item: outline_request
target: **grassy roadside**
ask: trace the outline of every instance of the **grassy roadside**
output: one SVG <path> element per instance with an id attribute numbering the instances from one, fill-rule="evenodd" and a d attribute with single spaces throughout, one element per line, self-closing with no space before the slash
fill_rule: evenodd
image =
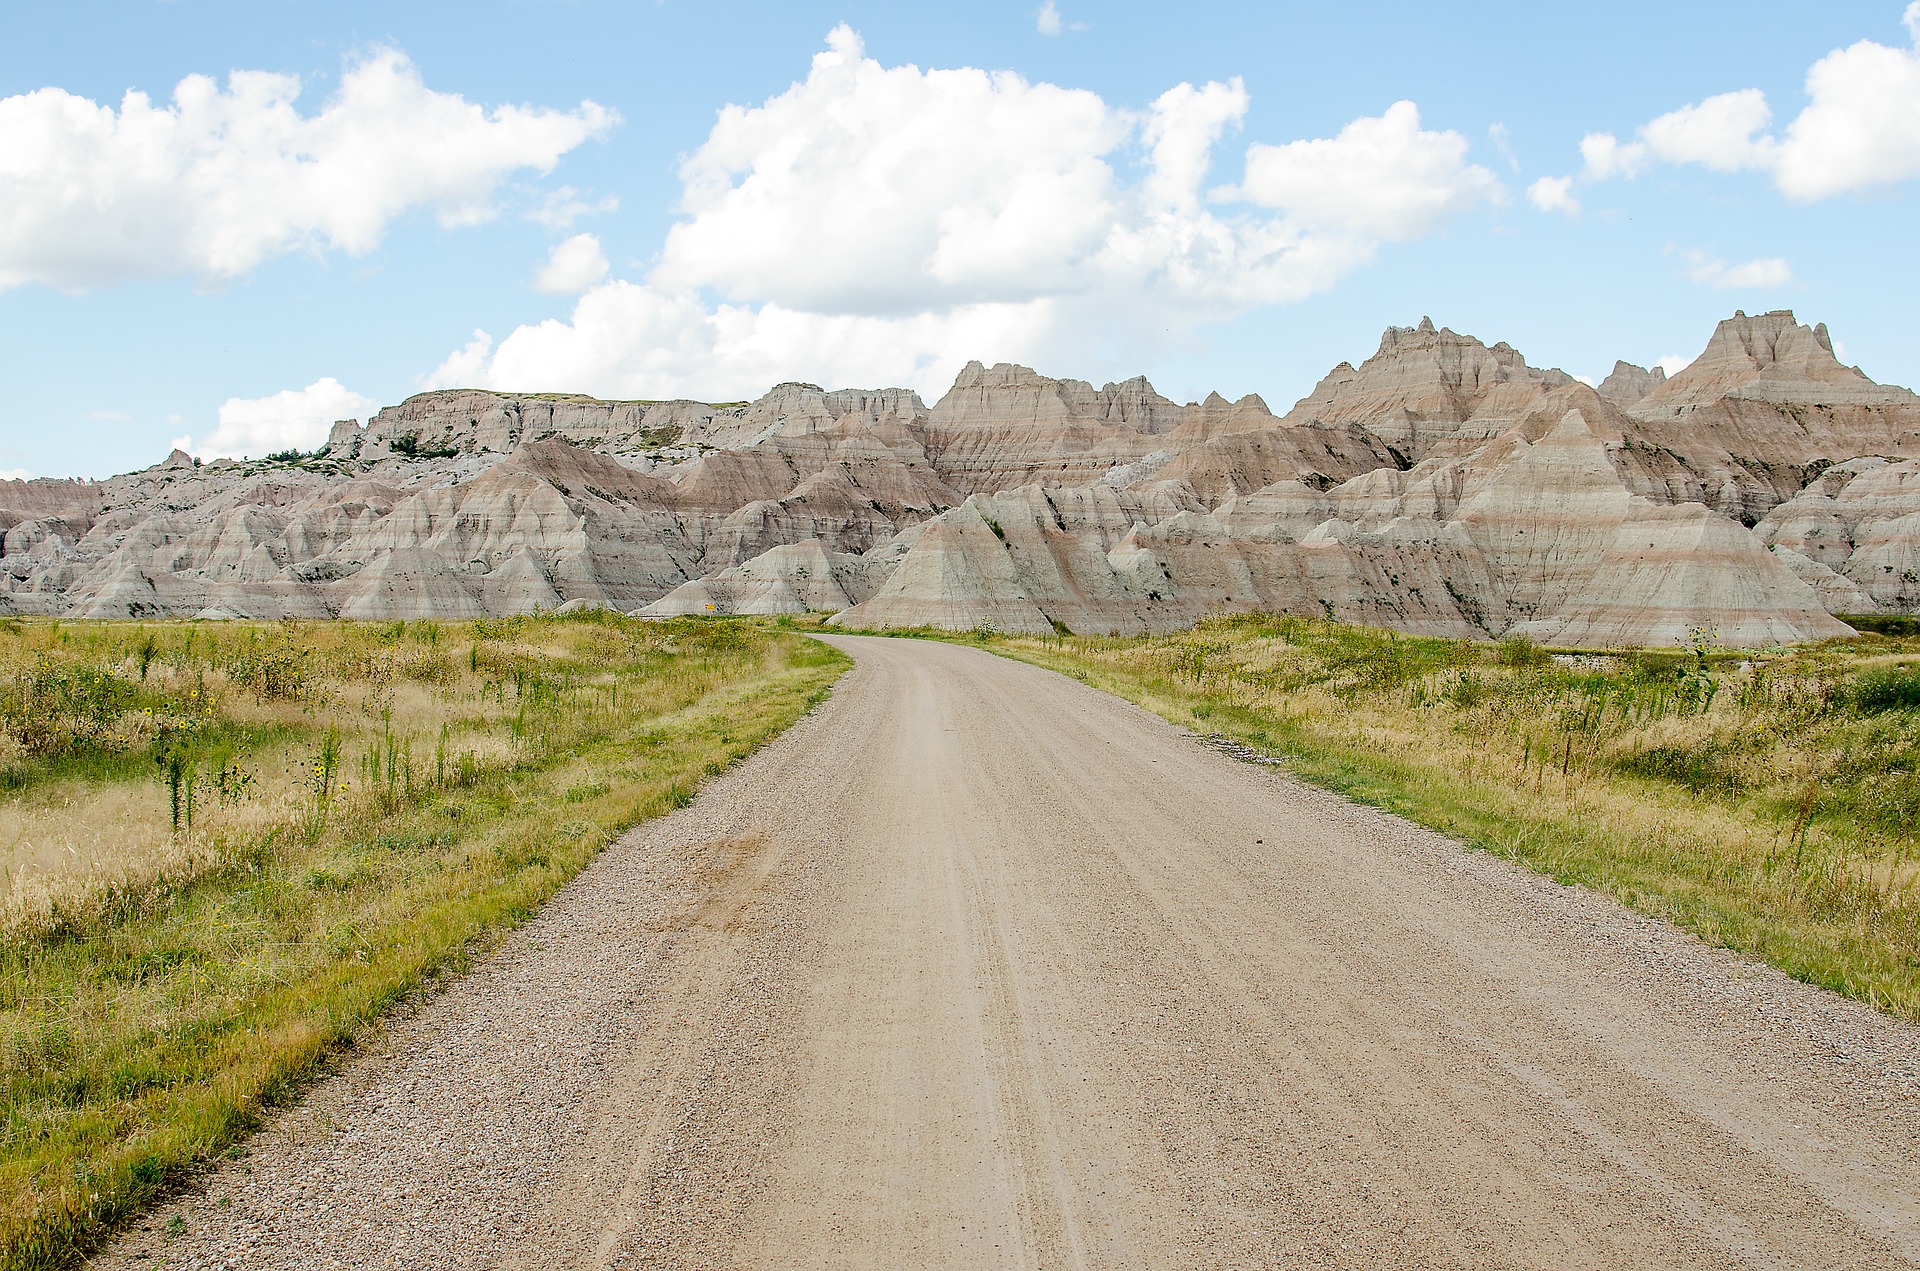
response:
<path id="1" fill-rule="evenodd" d="M 1719 650 L 1703 632 L 1692 649 L 1554 657 L 1521 641 L 1476 646 L 1288 617 L 1250 615 L 1207 621 L 1189 633 L 1129 638 L 933 634 L 1066 673 L 1204 735 L 1220 735 L 1282 759 L 1297 776 L 1398 814 L 1559 879 L 1597 889 L 1723 946 L 1760 956 L 1788 973 L 1909 1019 L 1920 1019 L 1920 640 L 1905 635 L 1746 655 Z"/>
<path id="2" fill-rule="evenodd" d="M 0 943 L 0 1268 L 70 1266 L 110 1230 L 258 1125 L 263 1109 L 291 1096 L 370 1020 L 441 973 L 455 971 L 525 917 L 632 823 L 685 804 L 700 782 L 771 739 L 819 701 L 848 663 L 840 653 L 787 631 L 732 622 L 641 623 L 594 615 L 469 624 L 29 625 L 1 633 L 18 673 L 1 708 L 13 744 L 0 773 L 11 823 L 43 836 L 66 815 L 72 837 L 104 856 L 125 836 L 150 848 L 97 869 L 14 871 Z"/>

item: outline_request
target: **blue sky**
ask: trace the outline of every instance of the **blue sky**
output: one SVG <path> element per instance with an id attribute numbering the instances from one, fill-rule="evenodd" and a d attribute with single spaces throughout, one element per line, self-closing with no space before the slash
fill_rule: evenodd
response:
<path id="1" fill-rule="evenodd" d="M 969 356 L 1100 381 L 1143 372 L 1171 397 L 1259 392 L 1281 412 L 1335 362 L 1369 356 L 1384 325 L 1432 318 L 1582 376 L 1697 353 L 1720 316 L 1783 306 L 1830 325 L 1845 356 L 1880 381 L 1920 384 L 1915 192 L 1920 179 L 1920 3 L 1346 6 L 1061 0 L 968 6 L 464 0 L 461 4 L 77 3 L 17 8 L 0 49 L 0 376 L 11 402 L 0 430 L 0 473 L 102 476 L 155 463 L 180 438 L 205 455 L 315 444 L 328 420 L 444 383 L 633 396 L 746 397 L 786 377 L 854 387 L 906 382 L 934 398 Z"/>

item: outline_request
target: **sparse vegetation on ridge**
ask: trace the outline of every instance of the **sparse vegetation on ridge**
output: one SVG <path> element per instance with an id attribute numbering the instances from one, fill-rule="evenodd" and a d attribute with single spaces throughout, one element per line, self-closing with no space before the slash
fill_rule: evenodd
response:
<path id="1" fill-rule="evenodd" d="M 459 623 L 0 623 L 0 850 L 7 890 L 0 928 L 0 1267 L 70 1266 L 98 1237 L 239 1138 L 384 1009 L 484 949 L 493 934 L 520 921 L 629 824 L 686 803 L 699 783 L 775 735 L 818 700 L 847 663 L 835 650 L 779 630 L 726 621 L 641 622 L 594 614 Z"/>
<path id="2" fill-rule="evenodd" d="M 939 635 L 1065 672 L 1189 727 L 1280 757 L 1300 777 L 1390 810 L 1567 882 L 1590 886 L 1724 946 L 1758 955 L 1793 975 L 1905 1017 L 1920 1019 L 1920 638 L 1880 636 L 1749 655 L 1722 651 L 1705 631 L 1683 650 L 1551 655 L 1520 639 L 1492 646 L 1406 636 L 1318 620 L 1248 614 L 1206 621 L 1187 633 L 1129 638 Z"/>

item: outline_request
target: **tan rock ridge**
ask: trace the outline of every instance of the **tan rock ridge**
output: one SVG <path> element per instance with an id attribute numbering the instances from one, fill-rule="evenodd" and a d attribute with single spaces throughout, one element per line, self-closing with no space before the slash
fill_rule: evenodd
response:
<path id="1" fill-rule="evenodd" d="M 1488 347 L 1476 339 L 1434 325 L 1428 317 L 1415 327 L 1388 327 L 1375 354 L 1357 368 L 1342 362 L 1283 418 L 1290 423 L 1352 424 L 1366 430 L 1410 463 L 1435 453 L 1461 454 L 1511 428 L 1543 392 L 1576 382 L 1561 371 L 1530 368 L 1519 353 L 1503 342 Z"/>
<path id="2" fill-rule="evenodd" d="M 1774 506 L 1793 497 L 1831 465 L 1864 456 L 1920 458 L 1920 397 L 1903 388 L 1880 385 L 1835 358 L 1825 326 L 1799 326 L 1789 310 L 1749 317 L 1740 313 L 1720 323 L 1700 358 L 1631 407 L 1633 447 L 1626 464 L 1642 492 L 1662 502 L 1701 501 L 1748 525 L 1757 524 Z"/>
<path id="3" fill-rule="evenodd" d="M 791 381 L 748 403 L 605 401 L 563 393 L 430 392 L 334 429 L 322 453 L 297 459 L 197 462 L 177 452 L 156 467 L 103 482 L 0 482 L 0 612 L 126 616 L 450 617 L 598 606 L 655 614 L 837 612 L 841 623 L 1123 632 L 1175 628 L 1222 609 L 1315 614 L 1469 639 L 1520 631 L 1563 644 L 1672 643 L 1703 627 L 1736 646 L 1840 634 L 1831 612 L 1920 609 L 1920 399 L 1839 364 L 1826 333 L 1776 313 L 1722 322 L 1700 358 L 1673 379 L 1621 362 L 1597 389 L 1430 322 L 1388 329 L 1372 358 L 1338 367 L 1279 418 L 1259 395 L 1176 404 L 1140 378 L 1098 387 L 1013 365 L 969 364 L 932 408 L 907 389 L 833 390 Z"/>
<path id="4" fill-rule="evenodd" d="M 1875 384 L 1859 370 L 1839 363 L 1824 322 L 1811 328 L 1798 324 L 1792 311 L 1780 310 L 1750 317 L 1741 311 L 1719 324 L 1702 355 L 1635 405 L 1635 413 L 1649 418 L 1717 403 L 1728 397 L 1747 398 L 1777 405 L 1831 406 L 1845 404 L 1878 405 L 1910 408 L 1920 402 L 1909 390 Z"/>

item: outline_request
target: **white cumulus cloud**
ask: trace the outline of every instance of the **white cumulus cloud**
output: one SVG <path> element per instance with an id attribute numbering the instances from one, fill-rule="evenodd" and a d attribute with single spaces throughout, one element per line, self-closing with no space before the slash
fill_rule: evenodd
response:
<path id="1" fill-rule="evenodd" d="M 555 245 L 548 258 L 535 274 L 535 285 L 538 290 L 554 294 L 577 294 L 603 280 L 611 269 L 599 239 L 591 233 L 582 233 L 571 237 Z"/>
<path id="2" fill-rule="evenodd" d="M 1216 146 L 1225 129 L 1240 127 L 1251 100 L 1238 76 L 1227 83 L 1211 83 L 1197 89 L 1185 82 L 1157 97 L 1146 123 L 1143 137 L 1151 156 L 1146 193 L 1159 205 L 1194 210 Z"/>
<path id="3" fill-rule="evenodd" d="M 1656 156 L 1667 163 L 1695 163 L 1722 172 L 1765 167 L 1772 161 L 1775 143 L 1761 133 L 1772 121 L 1772 112 L 1763 93 L 1754 88 L 1715 96 L 1655 118 L 1641 130 L 1644 145 Z"/>
<path id="4" fill-rule="evenodd" d="M 300 390 L 287 390 L 261 398 L 230 398 L 219 408 L 217 428 L 198 443 L 189 438 L 176 439 L 175 446 L 203 457 L 259 457 L 290 449 L 313 450 L 326 440 L 333 422 L 346 418 L 366 418 L 379 408 L 376 401 L 347 389 L 332 377 L 325 377 Z"/>
<path id="5" fill-rule="evenodd" d="M 1920 8 L 1909 6 L 1905 18 L 1916 47 L 1900 50 L 1866 40 L 1830 54 L 1811 67 L 1806 82 L 1809 104 L 1790 124 L 1779 148 L 1774 177 L 1783 193 L 1797 200 L 1808 201 L 1920 176 Z"/>
<path id="6" fill-rule="evenodd" d="M 1811 201 L 1920 177 L 1920 0 L 1908 6 L 1903 19 L 1913 46 L 1901 49 L 1866 39 L 1828 54 L 1810 67 L 1805 80 L 1806 104 L 1780 134 L 1770 131 L 1774 113 L 1761 89 L 1747 89 L 1721 94 L 1656 117 L 1625 142 L 1606 132 L 1591 133 L 1581 141 L 1584 180 L 1634 176 L 1656 163 L 1696 165 L 1722 172 L 1753 170 L 1767 172 L 1780 192 L 1797 201 Z"/>
<path id="7" fill-rule="evenodd" d="M 1465 162 L 1469 142 L 1458 133 L 1423 131 L 1415 103 L 1401 100 L 1380 116 L 1355 119 L 1336 138 L 1298 141 L 1279 146 L 1256 144 L 1248 148 L 1245 182 L 1229 193 L 1268 207 L 1282 209 L 1293 224 L 1348 237 L 1402 242 L 1426 235 L 1452 214 L 1499 199 L 1501 186 L 1489 170 Z"/>
<path id="8" fill-rule="evenodd" d="M 1498 180 L 1467 160 L 1467 140 L 1455 132 L 1424 131 L 1411 101 L 1353 123 L 1329 139 L 1249 148 L 1240 185 L 1207 189 L 1222 137 L 1240 126 L 1249 104 L 1244 83 L 1176 84 L 1144 109 L 1115 108 L 1090 91 L 1028 81 L 1012 72 L 880 65 L 845 24 L 834 31 L 801 82 L 757 106 L 729 106 L 682 168 L 682 211 L 648 276 L 608 280 L 582 294 L 568 317 L 520 327 L 495 342 L 486 331 L 448 357 L 429 382 L 527 390 L 559 386 L 614 396 L 748 396 L 783 378 L 942 390 L 970 356 L 1115 368 L 1185 339 L 1194 326 L 1325 291 L 1388 245 L 1426 234 L 1457 213 L 1504 198 Z"/>
<path id="9" fill-rule="evenodd" d="M 727 106 L 708 139 L 683 165 L 685 219 L 670 231 L 653 281 L 669 289 L 709 286 L 725 296 L 822 311 L 901 312 L 933 304 L 1022 299 L 1067 285 L 1102 247 L 1115 210 L 1117 180 L 1105 158 L 1128 138 L 1131 122 L 1094 94 L 971 69 L 922 71 L 914 66 L 887 68 L 864 56 L 860 37 L 844 26 L 836 28 L 805 81 L 757 107 Z"/>
<path id="10" fill-rule="evenodd" d="M 348 67 L 335 94 L 310 115 L 300 112 L 298 77 L 255 71 L 234 71 L 224 87 L 203 74 L 180 80 L 170 104 L 157 105 L 144 93 L 128 92 L 116 109 L 53 87 L 0 99 L 0 289 L 34 282 L 79 291 L 141 277 L 187 275 L 209 284 L 238 278 L 273 256 L 299 250 L 371 251 L 393 220 L 414 207 L 430 208 L 448 225 L 471 223 L 492 215 L 492 194 L 503 179 L 522 168 L 545 174 L 568 151 L 613 125 L 614 113 L 589 101 L 570 111 L 511 106 L 486 107 L 426 87 L 412 63 L 396 49 L 382 49 Z"/>
<path id="11" fill-rule="evenodd" d="M 893 382 L 937 393 L 968 358 L 1071 359 L 1077 366 L 1124 364 L 1255 305 L 1290 302 L 1329 288 L 1388 244 L 1429 234 L 1450 217 L 1504 197 L 1493 174 L 1466 161 L 1468 142 L 1456 132 L 1424 130 L 1412 102 L 1351 123 L 1334 138 L 1249 147 L 1240 184 L 1207 188 L 1224 135 L 1242 125 L 1250 100 L 1240 81 L 1172 87 L 1143 110 L 1114 107 L 1095 93 L 1029 81 L 1015 73 L 880 65 L 848 26 L 835 28 L 802 81 L 758 105 L 725 107 L 705 142 L 683 161 L 681 214 L 645 278 L 608 280 L 584 292 L 570 316 L 472 340 L 432 374 L 431 383 L 530 389 L 559 386 L 619 396 L 754 394 L 793 376 L 840 384 Z"/>
<path id="12" fill-rule="evenodd" d="M 568 318 L 520 327 L 496 344 L 482 331 L 428 376 L 427 388 L 473 386 L 534 391 L 563 385 L 609 397 L 690 397 L 714 399 L 756 395 L 775 382 L 805 374 L 835 385 L 902 385 L 937 394 L 970 358 L 1015 358 L 1041 346 L 1056 321 L 1051 302 L 967 305 L 898 317 L 801 311 L 778 305 L 708 307 L 696 294 L 666 292 L 644 285 L 615 280 L 583 295 Z"/>
<path id="13" fill-rule="evenodd" d="M 1761 258 L 1734 265 L 1697 251 L 1688 254 L 1688 276 L 1694 283 L 1719 290 L 1779 288 L 1790 284 L 1793 279 L 1790 263 L 1782 258 Z"/>
<path id="14" fill-rule="evenodd" d="M 1528 185 L 1526 192 L 1527 198 L 1539 210 L 1577 216 L 1581 210 L 1580 202 L 1572 193 L 1573 177 L 1543 177 Z"/>

